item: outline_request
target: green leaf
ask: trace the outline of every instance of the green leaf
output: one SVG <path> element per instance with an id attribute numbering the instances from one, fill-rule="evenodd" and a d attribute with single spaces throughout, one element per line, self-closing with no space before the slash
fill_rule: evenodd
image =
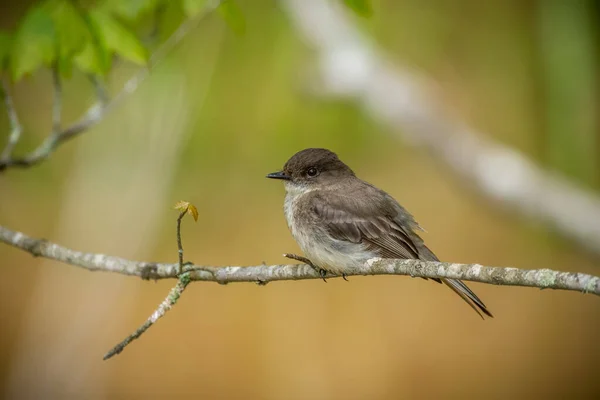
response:
<path id="1" fill-rule="evenodd" d="M 186 16 L 189 18 L 195 17 L 197 15 L 202 11 L 206 4 L 208 0 L 182 0 L 182 7 Z"/>
<path id="2" fill-rule="evenodd" d="M 344 4 L 353 11 L 360 16 L 365 17 L 370 17 L 373 12 L 370 0 L 343 0 Z"/>
<path id="3" fill-rule="evenodd" d="M 165 3 L 163 8 L 156 19 L 156 34 L 157 32 L 156 40 L 160 43 L 166 40 L 179 28 L 181 23 L 186 17 L 183 7 L 180 1 L 176 1 L 172 0 Z"/>
<path id="4" fill-rule="evenodd" d="M 87 73 L 104 76 L 110 68 L 111 62 L 111 55 L 100 40 L 93 40 L 86 43 L 83 50 L 73 58 L 73 62 L 78 68 Z"/>
<path id="5" fill-rule="evenodd" d="M 41 66 L 48 66 L 53 63 L 56 57 L 55 44 L 55 31 L 53 22 L 50 16 L 43 8 L 38 6 L 30 9 L 27 13 L 17 30 L 14 40 L 10 57 L 10 65 L 13 80 L 17 81 L 23 77 L 23 75 L 31 73 Z"/>
<path id="6" fill-rule="evenodd" d="M 230 27 L 236 35 L 242 35 L 245 31 L 245 20 L 243 15 L 241 11 L 235 2 L 231 0 L 225 0 L 218 6 L 217 11 Z"/>
<path id="7" fill-rule="evenodd" d="M 12 38 L 9 34 L 4 32 L 0 32 L 0 72 L 4 71 L 6 67 L 8 62 L 11 49 Z"/>
<path id="8" fill-rule="evenodd" d="M 148 51 L 142 44 L 137 37 L 108 13 L 101 10 L 92 10 L 89 15 L 97 32 L 101 42 L 105 48 L 132 62 L 143 65 L 148 61 Z"/>
<path id="9" fill-rule="evenodd" d="M 57 57 L 58 67 L 62 75 L 69 75 L 72 67 L 74 55 L 81 52 L 88 42 L 92 40 L 91 34 L 82 13 L 77 10 L 70 1 L 64 0 L 50 0 L 45 4 L 45 8 L 53 20 L 56 34 L 56 46 L 58 53 Z"/>
<path id="10" fill-rule="evenodd" d="M 101 7 L 102 10 L 111 13 L 129 21 L 137 20 L 140 16 L 148 12 L 155 10 L 162 0 L 105 0 Z"/>

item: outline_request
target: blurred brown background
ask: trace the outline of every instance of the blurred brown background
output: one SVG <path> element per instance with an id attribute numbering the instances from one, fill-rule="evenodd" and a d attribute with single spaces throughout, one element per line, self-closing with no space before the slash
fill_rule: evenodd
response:
<path id="1" fill-rule="evenodd" d="M 102 354 L 141 324 L 164 298 L 174 281 L 148 282 L 115 274 L 97 273 L 42 259 L 0 244 L 0 398 L 244 398 L 248 399 L 547 398 L 594 398 L 599 393 L 600 303 L 596 297 L 576 293 L 470 284 L 497 317 L 483 322 L 453 292 L 435 284 L 405 277 L 374 277 L 273 283 L 268 285 L 193 283 L 167 316 L 119 356 L 103 363 Z M 323 101 L 307 95 L 302 86 L 312 56 L 276 1 L 240 1 L 247 25 L 244 36 L 235 36 L 216 15 L 205 20 L 154 71 L 146 83 L 93 130 L 60 148 L 49 161 L 29 170 L 11 170 L 0 176 L 0 224 L 77 249 L 143 260 L 176 261 L 174 202 L 184 199 L 197 205 L 200 222 L 184 221 L 183 238 L 186 259 L 205 265 L 248 265 L 285 263 L 282 252 L 299 252 L 287 229 L 282 210 L 283 186 L 263 176 L 280 168 L 291 154 L 305 147 L 326 147 L 335 151 L 364 179 L 384 189 L 401 202 L 427 230 L 424 239 L 441 259 L 490 265 L 556 269 L 600 274 L 600 262 L 534 221 L 521 219 L 478 196 L 432 157 L 407 145 L 368 118 L 351 101 Z M 455 1 L 378 0 L 371 19 L 357 21 L 397 63 L 420 69 L 439 83 L 442 96 L 461 119 L 596 192 L 600 185 L 600 138 L 598 106 L 598 10 L 593 1 Z M 41 72 L 16 85 L 15 98 L 26 132 L 17 150 L 20 154 L 38 143 L 49 129 L 52 98 L 49 73 Z M 75 75 L 65 86 L 65 121 L 73 121 L 87 108 L 92 94 L 84 77 Z M 28 7 L 28 2 L 1 2 L 0 26 L 11 30 Z M 113 72 L 109 83 L 114 93 L 137 68 L 124 64 Z M 0 113 L 0 143 L 5 144 L 9 125 L 3 109 Z"/>

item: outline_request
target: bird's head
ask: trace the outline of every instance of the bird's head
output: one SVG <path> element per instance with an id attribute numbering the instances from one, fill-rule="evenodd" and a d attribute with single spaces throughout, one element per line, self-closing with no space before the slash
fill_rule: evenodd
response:
<path id="1" fill-rule="evenodd" d="M 276 172 L 267 175 L 267 178 L 284 180 L 287 192 L 303 192 L 316 189 L 320 187 L 333 184 L 346 177 L 354 176 L 353 171 L 345 164 L 341 161 L 335 153 L 329 150 L 321 148 L 308 148 L 293 155 L 285 164 L 283 170 Z"/>

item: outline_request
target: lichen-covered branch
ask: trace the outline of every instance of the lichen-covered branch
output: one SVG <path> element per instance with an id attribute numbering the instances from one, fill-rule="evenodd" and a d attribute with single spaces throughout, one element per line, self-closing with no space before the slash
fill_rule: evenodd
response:
<path id="1" fill-rule="evenodd" d="M 177 219 L 176 234 L 178 250 L 178 266 L 179 275 L 177 284 L 171 290 L 168 295 L 150 317 L 134 332 L 106 353 L 103 359 L 106 360 L 122 352 L 124 348 L 134 340 L 138 338 L 155 323 L 162 317 L 175 305 L 186 288 L 191 281 L 190 276 L 190 272 L 182 273 L 184 267 L 183 256 L 184 256 L 181 238 L 181 221 L 188 211 L 187 207 L 180 212 Z"/>
<path id="2" fill-rule="evenodd" d="M 151 70 L 170 52 L 174 49 L 177 45 L 198 23 L 219 6 L 222 0 L 213 0 L 204 7 L 203 12 L 197 17 L 183 22 L 179 27 L 151 56 L 147 66 L 142 68 L 123 85 L 121 89 L 111 100 L 107 101 L 107 95 L 102 91 L 97 82 L 93 82 L 96 90 L 97 100 L 85 113 L 79 120 L 63 129 L 56 129 L 60 122 L 61 103 L 56 101 L 60 99 L 60 85 L 57 75 L 53 77 L 55 91 L 55 101 L 53 111 L 53 126 L 52 133 L 36 148 L 31 153 L 19 158 L 12 158 L 12 150 L 20 138 L 20 125 L 12 125 L 12 132 L 9 140 L 9 144 L 0 158 L 0 172 L 12 167 L 19 167 L 24 168 L 36 165 L 45 160 L 63 143 L 87 131 L 102 120 L 108 112 L 114 108 L 123 98 L 134 92 L 149 75 Z M 13 122 L 12 115 L 17 116 L 11 101 L 10 106 L 6 103 Z M 11 97 L 5 97 L 9 102 Z"/>
<path id="3" fill-rule="evenodd" d="M 457 118 L 449 117 L 441 101 L 433 96 L 435 86 L 428 77 L 387 58 L 382 50 L 353 23 L 339 2 L 324 0 L 280 0 L 299 33 L 315 51 L 319 75 L 315 87 L 318 94 L 332 98 L 351 98 L 378 122 L 389 127 L 388 131 L 398 135 L 412 144 L 428 150 L 454 173 L 487 198 L 527 217 L 538 218 L 563 235 L 573 240 L 592 252 L 600 253 L 600 197 L 566 179 L 541 168 L 518 151 L 493 140 L 484 132 L 478 132 Z"/>
<path id="4" fill-rule="evenodd" d="M 561 272 L 548 269 L 528 270 L 505 267 L 492 267 L 475 264 L 465 264 L 411 260 L 395 260 L 373 259 L 357 271 L 346 275 L 402 275 L 431 278 L 450 278 L 496 285 L 522 286 L 546 289 L 556 289 L 569 290 L 600 295 L 600 278 L 583 273 Z M 33 255 L 56 260 L 93 271 L 104 271 L 142 277 L 144 279 L 154 279 L 177 278 L 179 270 L 179 263 L 170 264 L 128 260 L 113 256 L 75 251 L 41 239 L 35 239 L 0 226 L 0 241 L 29 252 Z M 187 265 L 183 270 L 190 273 L 190 280 L 215 282 L 223 284 L 234 282 L 251 282 L 262 284 L 275 281 L 315 279 L 322 278 L 310 265 L 293 265 L 225 266 L 221 267 L 211 266 Z"/>
<path id="5" fill-rule="evenodd" d="M 124 348 L 134 340 L 138 338 L 147 330 L 170 310 L 177 302 L 189 283 L 191 282 L 190 277 L 190 273 L 186 273 L 181 275 L 176 285 L 171 290 L 168 295 L 150 317 L 134 332 L 114 347 L 104 355 L 103 360 L 106 360 L 122 352 Z"/>

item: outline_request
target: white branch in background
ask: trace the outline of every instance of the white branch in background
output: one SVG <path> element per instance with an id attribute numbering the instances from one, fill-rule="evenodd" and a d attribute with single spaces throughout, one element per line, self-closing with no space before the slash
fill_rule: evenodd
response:
<path id="1" fill-rule="evenodd" d="M 346 12 L 337 2 L 326 0 L 280 0 L 301 34 L 316 51 L 319 59 L 320 93 L 329 96 L 343 96 L 353 98 L 379 122 L 391 127 L 392 131 L 431 151 L 434 156 L 449 166 L 456 174 L 472 184 L 482 194 L 527 216 L 540 219 L 562 234 L 574 240 L 589 250 L 600 255 L 600 198 L 563 178 L 543 170 L 517 151 L 488 139 L 486 134 L 480 133 L 460 122 L 444 116 L 444 112 L 428 94 L 432 85 L 427 79 L 416 73 L 391 64 L 368 38 L 353 25 Z"/>
<path id="2" fill-rule="evenodd" d="M 464 264 L 415 260 L 371 259 L 360 269 L 346 275 L 405 275 L 414 277 L 437 278 L 449 278 L 497 285 L 524 286 L 546 289 L 557 289 L 570 290 L 600 295 L 600 278 L 588 274 L 553 271 L 549 269 L 529 270 L 483 266 L 478 264 Z M 146 279 L 154 279 L 177 278 L 180 271 L 179 263 L 169 264 L 128 260 L 113 256 L 75 251 L 41 239 L 31 238 L 20 232 L 12 231 L 0 225 L 0 241 L 28 252 L 34 255 L 56 260 L 93 271 L 104 271 L 136 276 Z M 262 285 L 272 281 L 322 279 L 321 275 L 308 265 L 236 266 L 217 267 L 213 266 L 200 266 L 188 264 L 184 270 L 192 281 L 210 281 L 222 284 L 233 282 L 254 282 Z"/>

